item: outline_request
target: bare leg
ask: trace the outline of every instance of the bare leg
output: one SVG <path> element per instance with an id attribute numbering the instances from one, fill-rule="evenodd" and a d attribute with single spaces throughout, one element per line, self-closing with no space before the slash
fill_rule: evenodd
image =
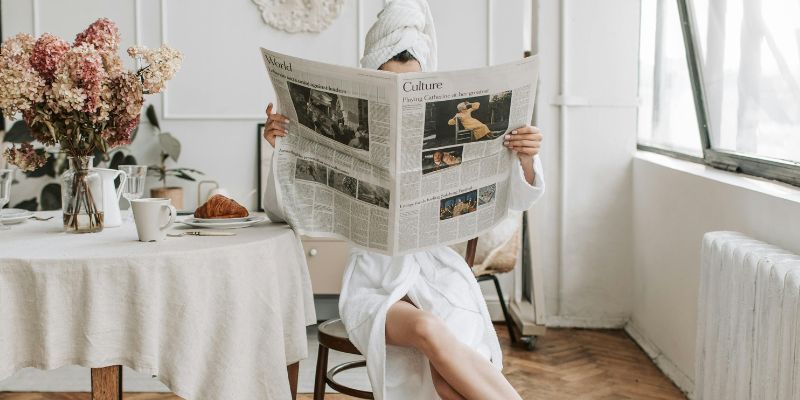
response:
<path id="1" fill-rule="evenodd" d="M 454 389 L 450 385 L 438 372 L 432 364 L 430 366 L 431 370 L 432 380 L 434 384 L 436 390 L 439 396 L 444 400 L 464 400 L 466 399 L 462 396 Z"/>
<path id="2" fill-rule="evenodd" d="M 416 348 L 425 355 L 438 373 L 455 391 L 466 399 L 522 399 L 501 373 L 477 352 L 461 343 L 449 330 L 441 319 L 426 311 L 421 310 L 404 301 L 399 301 L 389 308 L 386 321 L 386 339 L 389 344 Z"/>

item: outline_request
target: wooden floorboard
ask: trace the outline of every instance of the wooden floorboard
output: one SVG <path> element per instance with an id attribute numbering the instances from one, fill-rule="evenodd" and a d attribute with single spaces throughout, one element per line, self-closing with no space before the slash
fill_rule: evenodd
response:
<path id="1" fill-rule="evenodd" d="M 539 339 L 534 352 L 511 346 L 507 333 L 502 325 L 497 327 L 504 354 L 504 373 L 524 399 L 571 400 L 682 400 L 686 398 L 674 384 L 662 374 L 647 356 L 630 338 L 624 331 L 614 330 L 551 329 Z M 0 400 L 89 400 L 89 393 L 0 393 Z M 124 395 L 124 400 L 182 400 L 178 397 L 170 394 L 152 393 L 129 393 Z M 326 400 L 348 400 L 353 398 L 348 396 L 328 394 Z M 300 400 L 310 400 L 312 395 L 298 395 Z"/>

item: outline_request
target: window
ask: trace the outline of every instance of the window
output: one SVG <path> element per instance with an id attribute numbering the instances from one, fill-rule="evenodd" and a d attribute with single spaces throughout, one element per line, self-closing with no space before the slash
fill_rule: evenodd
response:
<path id="1" fill-rule="evenodd" d="M 642 103 L 639 112 L 639 144 L 670 150 L 702 159 L 703 153 L 694 105 L 692 89 L 683 42 L 677 4 L 675 0 L 641 1 L 642 19 L 640 45 L 640 98 Z"/>
<path id="2" fill-rule="evenodd" d="M 640 70 L 640 92 L 643 104 L 640 111 L 639 138 L 640 148 L 658 151 L 693 159 L 717 167 L 800 185 L 800 3 L 796 0 L 657 0 L 642 3 Z"/>

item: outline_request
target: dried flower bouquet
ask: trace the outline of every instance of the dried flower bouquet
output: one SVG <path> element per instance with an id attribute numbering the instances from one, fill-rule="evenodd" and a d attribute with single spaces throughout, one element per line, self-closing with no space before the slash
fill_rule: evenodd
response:
<path id="1" fill-rule="evenodd" d="M 119 31 L 114 22 L 104 18 L 94 22 L 84 31 L 78 34 L 72 44 L 47 32 L 37 39 L 27 34 L 19 34 L 4 42 L 0 50 L 0 110 L 6 116 L 12 118 L 20 114 L 30 129 L 34 139 L 45 146 L 55 147 L 70 157 L 85 160 L 97 151 L 106 152 L 112 148 L 130 143 L 132 130 L 138 125 L 145 94 L 159 93 L 180 68 L 183 56 L 180 52 L 165 45 L 153 50 L 142 47 L 130 47 L 127 53 L 137 60 L 138 69 L 130 72 L 124 68 L 118 52 L 120 41 Z M 68 211 L 84 207 L 92 219 L 91 224 L 98 224 L 102 230 L 102 213 L 92 212 L 95 203 L 90 188 L 79 181 L 81 174 L 77 172 L 74 184 L 65 184 L 75 193 L 63 193 L 65 200 L 69 194 L 70 204 L 63 204 L 66 224 L 78 224 L 77 220 L 67 221 Z M 4 151 L 5 159 L 25 171 L 35 170 L 45 163 L 47 154 L 27 142 Z"/>

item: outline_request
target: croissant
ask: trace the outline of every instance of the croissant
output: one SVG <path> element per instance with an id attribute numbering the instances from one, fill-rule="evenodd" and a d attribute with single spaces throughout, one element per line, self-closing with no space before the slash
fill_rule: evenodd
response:
<path id="1" fill-rule="evenodd" d="M 222 195 L 217 194 L 208 199 L 208 201 L 194 211 L 194 216 L 197 218 L 239 218 L 246 217 L 250 214 L 247 209 L 231 199 Z"/>

